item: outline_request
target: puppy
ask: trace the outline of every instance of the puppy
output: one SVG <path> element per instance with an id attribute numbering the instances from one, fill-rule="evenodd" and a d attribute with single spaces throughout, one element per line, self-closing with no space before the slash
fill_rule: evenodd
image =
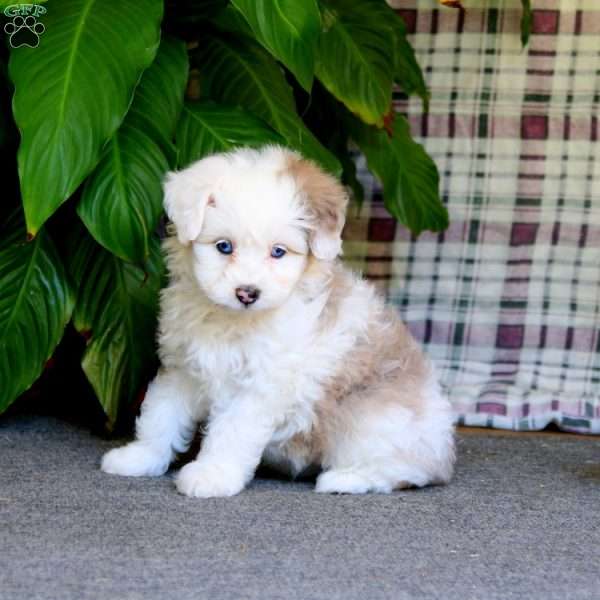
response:
<path id="1" fill-rule="evenodd" d="M 283 148 L 270 146 L 257 150 L 243 149 L 206 158 L 177 173 L 169 173 L 165 186 L 165 209 L 174 226 L 164 245 L 171 282 L 161 295 L 159 342 L 162 369 L 149 387 L 136 427 L 136 440 L 103 456 L 102 469 L 108 473 L 130 476 L 157 476 L 165 473 L 177 453 L 188 449 L 199 422 L 207 427 L 198 457 L 180 470 L 175 480 L 178 491 L 192 497 L 215 497 L 237 495 L 251 479 L 260 462 L 295 476 L 309 468 L 321 467 L 315 491 L 345 493 L 388 492 L 399 488 L 449 482 L 455 460 L 451 406 L 441 394 L 430 364 L 393 309 L 385 305 L 372 286 L 345 269 L 339 261 L 347 195 L 337 180 L 297 154 Z"/>

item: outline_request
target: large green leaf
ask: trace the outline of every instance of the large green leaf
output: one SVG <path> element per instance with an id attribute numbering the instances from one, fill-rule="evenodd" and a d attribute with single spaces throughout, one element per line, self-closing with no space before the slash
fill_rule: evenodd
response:
<path id="1" fill-rule="evenodd" d="M 303 112 L 303 120 L 307 123 L 308 127 L 318 135 L 319 139 L 340 161 L 342 168 L 341 181 L 351 189 L 353 199 L 360 205 L 364 198 L 364 190 L 357 176 L 356 165 L 353 158 L 344 121 L 344 116 L 347 112 L 337 99 L 328 92 L 317 79 L 312 90 L 310 100 L 307 104 L 307 108 Z"/>
<path id="2" fill-rule="evenodd" d="M 364 121 L 371 124 L 382 125 L 384 115 L 391 109 L 395 39 L 389 22 L 390 18 L 389 9 L 382 0 L 325 0 L 321 2 L 322 8 L 323 31 L 320 38 L 315 67 L 316 75 L 326 88 Z"/>
<path id="3" fill-rule="evenodd" d="M 129 106 L 134 89 L 142 72 L 153 60 L 159 41 L 159 28 L 163 5 L 162 0 L 136 0 L 125 5 L 118 0 L 51 0 L 44 6 L 48 9 L 43 19 L 45 30 L 36 49 L 23 46 L 12 50 L 9 68 L 15 87 L 13 110 L 22 137 L 18 155 L 20 181 L 28 231 L 35 235 L 46 220 L 74 191 L 99 160 L 103 146 L 119 126 Z"/>
<path id="4" fill-rule="evenodd" d="M 366 157 L 369 168 L 383 183 L 385 206 L 390 213 L 416 234 L 428 229 L 435 231 L 444 230 L 448 225 L 448 213 L 439 196 L 439 175 L 435 164 L 421 145 L 415 142 L 411 137 L 408 121 L 398 113 L 394 119 L 391 138 L 387 131 L 368 126 L 352 117 L 347 118 L 348 129 L 352 137 Z"/>
<path id="5" fill-rule="evenodd" d="M 429 102 L 430 94 L 424 79 L 423 73 L 416 59 L 414 51 L 407 38 L 406 26 L 402 18 L 398 15 L 390 7 L 389 11 L 390 15 L 389 22 L 392 26 L 394 43 L 394 79 L 400 86 L 407 95 L 417 94 L 422 100 L 424 109 L 427 111 Z"/>
<path id="6" fill-rule="evenodd" d="M 258 146 L 269 143 L 282 144 L 283 139 L 267 125 L 255 116 L 240 108 L 221 105 L 208 101 L 185 104 L 177 127 L 176 142 L 179 152 L 179 166 L 184 167 L 194 161 L 214 153 L 229 151 L 239 146 Z"/>
<path id="7" fill-rule="evenodd" d="M 171 141 L 182 104 L 188 69 L 186 46 L 178 40 L 165 38 L 161 43 L 154 62 L 143 74 L 124 122 L 109 142 L 101 161 L 86 181 L 78 208 L 79 215 L 94 238 L 106 248 L 123 259 L 138 262 L 143 261 L 149 254 L 149 240 L 157 225 L 162 209 L 162 179 L 169 166 L 164 150 L 172 154 Z"/>
<path id="8" fill-rule="evenodd" d="M 70 318 L 73 306 L 72 294 L 65 271 L 55 248 L 45 231 L 27 244 L 24 223 L 15 214 L 0 232 L 0 413 L 37 379 L 61 338 L 65 327 Z"/>
<path id="9" fill-rule="evenodd" d="M 329 151 L 322 146 L 298 116 L 291 88 L 287 82 L 279 66 L 258 44 L 248 39 L 220 33 L 204 40 L 195 57 L 200 70 L 201 86 L 204 94 L 213 99 L 227 104 L 241 106 L 267 122 L 281 135 L 288 145 L 298 150 L 303 154 L 319 163 L 328 171 L 339 175 L 341 169 L 338 161 Z"/>
<path id="10" fill-rule="evenodd" d="M 300 84 L 307 90 L 311 89 L 314 73 L 314 58 L 320 31 L 320 13 L 316 0 L 304 0 L 300 3 L 296 0 L 232 0 L 232 4 L 242 13 L 249 24 L 257 40 L 295 75 Z"/>
<path id="11" fill-rule="evenodd" d="M 157 238 L 151 238 L 150 255 L 143 268 L 121 260 L 97 244 L 87 233 L 82 231 L 78 233 L 72 246 L 70 270 L 77 289 L 77 298 L 73 318 L 74 325 L 87 339 L 87 346 L 82 361 L 82 367 L 111 423 L 118 419 L 119 407 L 133 402 L 143 385 L 155 363 L 155 334 L 158 297 L 162 276 L 162 263 Z"/>

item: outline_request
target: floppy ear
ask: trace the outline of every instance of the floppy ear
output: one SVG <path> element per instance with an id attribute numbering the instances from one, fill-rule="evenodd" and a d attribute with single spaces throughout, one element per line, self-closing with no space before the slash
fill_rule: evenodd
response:
<path id="1" fill-rule="evenodd" d="M 304 201 L 311 220 L 309 236 L 309 244 L 311 251 L 316 258 L 323 260 L 333 260 L 341 253 L 342 245 L 341 233 L 345 222 L 345 213 L 348 200 L 348 196 L 343 186 L 335 177 L 326 173 L 314 163 L 293 154 L 288 160 L 287 166 L 289 173 L 295 181 Z"/>
<path id="2" fill-rule="evenodd" d="M 212 194 L 216 186 L 220 169 L 224 163 L 220 157 L 213 156 L 200 160 L 184 170 L 179 172 L 168 172 L 164 184 L 164 207 L 169 218 L 175 225 L 179 241 L 183 244 L 187 244 L 196 239 L 201 231 L 205 210 L 212 200 Z"/>

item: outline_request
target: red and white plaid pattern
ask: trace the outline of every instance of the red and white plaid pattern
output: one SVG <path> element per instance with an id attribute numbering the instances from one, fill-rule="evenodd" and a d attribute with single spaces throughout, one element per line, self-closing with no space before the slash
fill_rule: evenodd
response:
<path id="1" fill-rule="evenodd" d="M 380 188 L 362 169 L 368 201 L 346 227 L 346 258 L 372 278 L 398 307 L 414 335 L 422 341 L 437 364 L 460 423 L 515 429 L 541 429 L 552 421 L 567 430 L 600 434 L 600 155 L 598 113 L 600 102 L 600 0 L 534 0 L 533 30 L 529 46 L 523 51 L 520 42 L 520 1 L 488 2 L 486 8 L 468 8 L 467 13 L 440 7 L 432 0 L 396 0 L 395 5 L 406 21 L 432 95 L 429 115 L 423 115 L 420 101 L 396 93 L 397 110 L 408 115 L 413 132 L 435 159 L 442 177 L 442 192 L 452 223 L 444 234 L 423 234 L 416 241 L 384 211 Z"/>

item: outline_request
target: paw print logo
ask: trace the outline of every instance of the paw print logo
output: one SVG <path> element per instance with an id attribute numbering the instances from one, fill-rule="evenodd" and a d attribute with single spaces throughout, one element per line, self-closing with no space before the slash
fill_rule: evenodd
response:
<path id="1" fill-rule="evenodd" d="M 45 32 L 45 26 L 32 15 L 24 16 L 16 16 L 4 26 L 4 30 L 9 36 L 9 42 L 12 48 L 17 48 L 23 46 L 27 46 L 31 48 L 37 47 L 39 43 L 39 37 Z"/>

